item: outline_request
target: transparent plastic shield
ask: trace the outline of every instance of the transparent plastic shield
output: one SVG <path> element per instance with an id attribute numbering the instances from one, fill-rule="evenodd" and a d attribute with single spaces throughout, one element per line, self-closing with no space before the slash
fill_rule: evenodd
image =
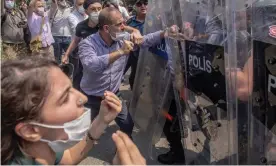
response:
<path id="1" fill-rule="evenodd" d="M 251 121 L 248 129 L 249 131 L 249 135 L 248 164 L 276 164 L 276 62 L 276 0 L 267 0 L 263 1 L 259 0 L 253 3 L 251 11 L 252 32 L 252 38 L 253 46 L 252 50 L 253 54 L 253 90 L 252 97 Z"/>
<path id="2" fill-rule="evenodd" d="M 276 156 L 275 140 L 276 108 L 275 91 L 274 87 L 276 80 L 274 80 L 276 72 L 273 61 L 276 55 L 276 39 L 273 33 L 273 25 L 275 25 L 276 7 L 276 0 L 248 1 L 228 0 L 226 5 L 228 6 L 227 14 L 229 18 L 227 20 L 227 51 L 228 55 L 226 60 L 227 78 L 227 98 L 229 113 L 229 130 L 230 136 L 229 151 L 235 155 L 231 155 L 230 164 L 248 164 L 252 165 L 275 164 Z"/>
<path id="3" fill-rule="evenodd" d="M 248 66 L 248 62 L 250 62 L 251 48 L 251 40 L 250 31 L 251 27 L 249 23 L 248 17 L 250 9 L 252 2 L 245 0 L 237 1 L 233 1 L 229 0 L 225 2 L 227 7 L 226 13 L 227 17 L 226 22 L 227 28 L 227 40 L 225 44 L 225 49 L 226 55 L 225 59 L 227 96 L 228 115 L 229 125 L 229 151 L 231 155 L 229 160 L 229 164 L 247 164 L 248 142 L 248 131 L 250 116 L 249 112 L 251 105 L 248 94 L 250 88 L 248 82 L 248 76 L 245 76 L 245 73 L 248 73 L 253 70 Z"/>
<path id="4" fill-rule="evenodd" d="M 187 129 L 188 119 L 184 117 L 187 117 L 185 109 L 184 84 L 182 65 L 182 61 L 181 60 L 183 52 L 181 47 L 181 43 L 179 37 L 180 32 L 175 34 L 169 33 L 165 40 L 168 56 L 168 65 L 170 68 L 171 72 L 173 75 L 173 80 L 174 98 L 177 102 L 176 101 L 177 109 L 177 115 L 178 121 L 175 123 L 179 123 L 182 141 L 187 137 L 188 133 L 186 129 Z M 167 11 L 163 13 L 161 17 L 163 21 L 163 29 L 169 28 L 172 26 L 177 26 L 178 31 L 180 26 L 181 28 L 182 22 L 181 13 L 179 0 L 170 0 L 172 1 L 167 1 L 161 5 L 168 10 Z M 183 143 L 183 147 L 185 146 Z"/>
<path id="5" fill-rule="evenodd" d="M 139 61 L 138 62 L 133 92 L 133 96 L 130 105 L 130 111 L 133 120 L 135 124 L 140 130 L 140 132 L 143 132 L 144 136 L 148 141 L 144 143 L 147 144 L 149 148 L 149 156 L 155 155 L 151 151 L 152 145 L 155 145 L 159 140 L 161 136 L 163 127 L 166 119 L 166 115 L 168 111 L 170 104 L 171 97 L 167 95 L 169 93 L 171 80 L 170 75 L 169 69 L 167 67 L 167 54 L 165 45 L 163 40 L 162 43 L 148 49 L 140 49 Z M 162 26 L 162 21 L 160 15 L 162 12 L 162 8 L 160 8 L 162 1 L 149 1 L 148 5 L 148 9 L 143 31 L 143 34 L 147 34 L 158 31 L 163 29 Z"/>
<path id="6" fill-rule="evenodd" d="M 173 55 L 173 65 L 176 73 L 175 86 L 181 99 L 179 102 L 180 113 L 182 113 L 182 121 L 189 126 L 183 125 L 183 133 L 188 132 L 188 137 L 184 139 L 186 162 L 188 164 L 228 164 L 228 160 L 230 155 L 228 149 L 229 136 L 228 129 L 228 123 L 226 103 L 225 65 L 224 67 L 225 53 L 224 45 L 226 40 L 225 33 L 224 19 L 225 15 L 225 2 L 214 0 L 193 1 L 187 0 L 179 0 L 179 4 L 181 16 L 180 33 L 175 36 L 168 37 L 178 41 L 179 53 Z M 179 14 L 175 14 L 174 19 L 179 26 Z M 187 107 L 181 107 L 183 99 Z M 179 72 L 181 63 L 182 72 Z M 185 89 L 180 88 L 183 84 Z M 185 95 L 182 94 L 184 90 Z"/>

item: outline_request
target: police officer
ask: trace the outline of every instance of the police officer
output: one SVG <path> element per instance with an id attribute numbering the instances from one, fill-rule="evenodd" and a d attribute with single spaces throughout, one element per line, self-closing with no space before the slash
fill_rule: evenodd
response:
<path id="1" fill-rule="evenodd" d="M 181 130 L 185 128 L 182 126 L 181 119 L 177 111 L 177 106 L 178 102 L 175 97 L 174 86 L 175 73 L 174 72 L 172 59 L 173 49 L 169 44 L 173 39 L 168 39 L 162 42 L 157 48 L 166 48 L 165 51 L 160 50 L 152 48 L 150 51 L 156 51 L 160 56 L 168 59 L 167 63 L 167 67 L 169 71 L 171 76 L 166 78 L 171 78 L 170 88 L 168 94 L 166 94 L 168 99 L 172 98 L 169 108 L 168 114 L 166 116 L 166 120 L 165 124 L 163 128 L 163 133 L 165 134 L 166 138 L 169 143 L 170 149 L 167 153 L 158 156 L 158 161 L 163 164 L 181 164 L 181 165 L 185 164 L 185 158 L 184 149 L 181 140 L 182 137 Z M 163 10 L 157 18 L 161 19 L 162 24 L 167 27 L 174 23 L 172 15 L 170 12 L 176 12 L 180 13 L 179 7 L 177 8 L 178 3 L 176 1 L 172 1 L 173 5 L 169 10 Z M 165 1 L 163 6 L 170 6 Z M 178 30 L 176 24 L 174 31 L 177 32 Z"/>
<path id="2" fill-rule="evenodd" d="M 217 148 L 218 146 L 209 148 L 209 142 L 217 140 L 218 136 L 218 128 L 219 124 L 217 121 L 218 118 L 217 113 L 218 109 L 222 115 L 226 117 L 226 96 L 224 62 L 224 48 L 220 45 L 223 45 L 222 21 L 215 15 L 214 11 L 216 6 L 215 1 L 204 1 L 204 0 L 197 3 L 185 2 L 185 7 L 182 17 L 183 22 L 180 37 L 183 37 L 186 41 L 182 43 L 183 55 L 180 54 L 182 61 L 184 71 L 185 81 L 188 97 L 186 101 L 188 107 L 190 108 L 191 112 L 189 120 L 192 121 L 192 129 L 190 138 L 195 149 L 198 144 L 202 145 L 210 153 L 217 158 L 223 153 L 223 149 L 219 149 L 221 152 L 214 154 L 211 148 Z M 201 157 L 205 157 L 203 161 L 201 158 L 193 159 L 196 164 L 210 163 L 210 155 L 205 155 L 203 150 Z M 177 82 L 184 77 L 180 78 L 176 77 L 176 82 Z"/>
<path id="3" fill-rule="evenodd" d="M 127 23 L 128 26 L 135 28 L 139 30 L 142 35 L 143 33 L 143 28 L 146 16 L 147 10 L 148 1 L 146 0 L 137 0 L 135 4 L 136 15 L 135 15 L 128 20 Z M 136 50 L 131 52 L 129 56 L 129 57 L 124 73 L 125 74 L 131 66 L 131 73 L 129 78 L 129 82 L 131 89 L 133 89 L 133 85 L 134 83 L 136 71 L 140 49 L 138 49 Z"/>

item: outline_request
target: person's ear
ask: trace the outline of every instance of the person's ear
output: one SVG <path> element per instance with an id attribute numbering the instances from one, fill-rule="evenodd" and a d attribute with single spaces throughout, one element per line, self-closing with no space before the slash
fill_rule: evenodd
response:
<path id="1" fill-rule="evenodd" d="M 30 142 L 35 142 L 39 141 L 42 137 L 41 132 L 39 128 L 39 127 L 26 123 L 20 123 L 16 125 L 15 129 L 15 133 L 23 139 Z"/>
<path id="2" fill-rule="evenodd" d="M 103 28 L 103 30 L 107 33 L 109 33 L 109 29 L 110 29 L 108 25 L 104 25 Z"/>

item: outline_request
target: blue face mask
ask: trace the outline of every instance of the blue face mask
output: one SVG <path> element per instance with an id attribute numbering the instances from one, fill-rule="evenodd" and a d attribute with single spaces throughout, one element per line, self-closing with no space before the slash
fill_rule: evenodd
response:
<path id="1" fill-rule="evenodd" d="M 14 7 L 14 3 L 15 5 L 14 1 L 5 1 L 5 4 L 6 8 L 11 9 L 15 8 Z"/>

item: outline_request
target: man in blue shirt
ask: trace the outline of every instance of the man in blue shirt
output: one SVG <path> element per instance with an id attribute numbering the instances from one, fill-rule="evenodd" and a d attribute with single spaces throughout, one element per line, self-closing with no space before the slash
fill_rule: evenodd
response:
<path id="1" fill-rule="evenodd" d="M 115 93 L 119 96 L 119 90 L 125 66 L 127 62 L 129 53 L 133 49 L 134 45 L 130 40 L 131 36 L 127 34 L 124 30 L 125 29 L 124 20 L 120 12 L 115 8 L 110 7 L 102 10 L 99 16 L 99 32 L 88 37 L 79 44 L 79 53 L 80 59 L 83 65 L 83 77 L 81 81 L 81 89 L 88 97 L 87 107 L 91 108 L 92 119 L 98 114 L 102 97 L 107 90 Z M 132 130 L 134 125 L 129 113 L 125 104 L 123 102 L 123 109 L 115 120 L 121 130 L 131 136 Z M 162 31 L 160 31 L 149 34 L 144 37 L 142 42 L 135 40 L 135 44 L 139 44 L 143 47 L 150 47 L 159 43 L 166 33 Z"/>
<path id="2" fill-rule="evenodd" d="M 127 25 L 131 27 L 135 28 L 139 30 L 142 35 L 143 33 L 143 29 L 147 11 L 148 0 L 137 0 L 135 4 L 136 15 L 132 17 L 127 21 Z M 135 78 L 136 71 L 138 59 L 139 53 L 140 50 L 138 49 L 134 51 L 132 51 L 129 56 L 129 58 L 124 72 L 125 74 L 130 67 L 131 67 L 131 73 L 129 79 L 129 83 L 132 90 Z"/>

